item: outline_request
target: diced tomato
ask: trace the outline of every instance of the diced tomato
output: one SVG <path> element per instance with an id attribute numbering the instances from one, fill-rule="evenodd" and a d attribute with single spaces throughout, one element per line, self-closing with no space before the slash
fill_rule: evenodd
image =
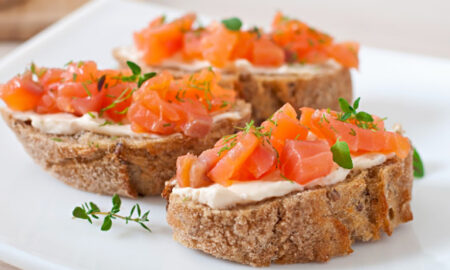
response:
<path id="1" fill-rule="evenodd" d="M 330 173 L 333 167 L 333 160 L 329 145 L 324 140 L 312 141 L 287 140 L 284 147 L 283 153 L 280 159 L 281 167 L 281 171 L 285 177 L 298 183 L 303 185 L 317 178 L 322 177 Z"/>
<path id="2" fill-rule="evenodd" d="M 14 78 L 3 85 L 0 85 L 0 99 L 1 97 L 10 109 L 21 111 L 34 110 L 38 104 L 40 99 L 44 92 L 42 86 L 32 80 L 32 76 L 31 73 L 27 73 L 22 76 Z"/>
<path id="3" fill-rule="evenodd" d="M 285 55 L 283 49 L 277 46 L 270 40 L 266 38 L 261 38 L 254 41 L 252 54 L 252 58 L 251 62 L 258 66 L 281 66 L 285 61 Z"/>
<path id="4" fill-rule="evenodd" d="M 233 148 L 227 152 L 207 174 L 210 179 L 215 182 L 226 186 L 230 184 L 229 180 L 241 167 L 248 158 L 254 151 L 258 144 L 258 139 L 253 133 L 250 133 L 243 135 Z"/>

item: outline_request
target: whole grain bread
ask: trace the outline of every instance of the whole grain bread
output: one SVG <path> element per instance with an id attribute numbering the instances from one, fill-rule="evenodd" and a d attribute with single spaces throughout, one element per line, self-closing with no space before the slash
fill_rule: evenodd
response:
<path id="1" fill-rule="evenodd" d="M 339 110 L 338 98 L 342 97 L 348 100 L 352 100 L 352 85 L 350 71 L 336 63 L 332 62 L 318 66 L 310 72 L 304 72 L 300 74 L 284 72 L 285 73 L 254 73 L 241 69 L 227 70 L 223 72 L 220 84 L 225 87 L 236 89 L 240 97 L 252 104 L 252 117 L 258 123 L 262 122 L 283 105 L 288 102 L 298 109 L 303 106 L 317 108 L 330 108 L 334 110 Z M 193 70 L 184 70 L 177 66 L 169 67 L 148 66 L 137 58 L 130 59 L 126 47 L 121 47 L 113 50 L 113 54 L 121 67 L 126 68 L 128 59 L 136 62 L 142 67 L 145 72 L 155 71 L 157 72 L 166 69 L 170 70 L 173 75 L 179 77 L 193 72 Z"/>
<path id="2" fill-rule="evenodd" d="M 203 251 L 216 257 L 254 266 L 268 266 L 272 262 L 282 264 L 304 262 L 324 262 L 332 257 L 352 253 L 351 245 L 356 241 L 370 241 L 379 239 L 382 231 L 390 235 L 399 224 L 412 220 L 410 205 L 413 176 L 412 171 L 412 158 L 410 154 L 406 159 L 391 158 L 384 163 L 366 170 L 352 171 L 345 181 L 334 185 L 296 192 L 280 197 L 272 198 L 256 203 L 235 206 L 228 209 L 211 209 L 210 207 L 172 193 L 173 184 L 167 184 L 164 195 L 168 201 L 167 210 L 167 221 L 173 229 L 173 238 L 185 246 Z"/>
<path id="3" fill-rule="evenodd" d="M 23 145 L 25 149 L 36 162 L 58 179 L 76 188 L 92 192 L 111 195 L 116 193 L 122 196 L 133 197 L 140 195 L 159 195 L 164 187 L 164 182 L 174 176 L 177 157 L 189 152 L 199 154 L 204 150 L 212 147 L 217 140 L 223 136 L 234 132 L 236 126 L 242 126 L 250 119 L 251 111 L 250 105 L 239 100 L 232 110 L 240 113 L 241 118 L 222 118 L 215 122 L 209 134 L 201 139 L 184 136 L 180 133 L 158 138 L 145 137 L 113 136 L 84 131 L 71 135 L 65 135 L 45 134 L 31 125 L 31 121 L 18 120 L 10 110 L 1 110 L 3 118 Z"/>

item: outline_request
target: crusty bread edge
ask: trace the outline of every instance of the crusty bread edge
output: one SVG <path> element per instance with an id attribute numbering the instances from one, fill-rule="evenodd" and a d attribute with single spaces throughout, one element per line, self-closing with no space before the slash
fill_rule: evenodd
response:
<path id="1" fill-rule="evenodd" d="M 163 194 L 168 199 L 167 212 L 167 220 L 173 231 L 174 239 L 187 247 L 201 250 L 216 257 L 254 266 L 267 266 L 272 262 L 276 263 L 321 262 L 329 260 L 333 256 L 345 255 L 352 252 L 351 246 L 354 241 L 369 241 L 379 239 L 382 231 L 390 235 L 398 225 L 413 220 L 410 205 L 413 176 L 412 171 L 412 158 L 411 154 L 405 159 L 393 158 L 378 166 L 360 171 L 353 171 L 345 181 L 334 185 L 297 192 L 281 197 L 268 199 L 261 202 L 236 206 L 229 209 L 217 210 L 170 192 L 174 185 L 168 184 Z"/>
<path id="2" fill-rule="evenodd" d="M 236 126 L 242 126 L 249 121 L 251 113 L 250 105 L 239 100 L 232 110 L 240 112 L 241 118 L 222 118 L 214 122 L 211 130 L 207 136 L 201 139 L 187 137 L 181 134 L 176 134 L 162 137 L 158 139 L 146 137 L 112 136 L 85 131 L 72 135 L 64 135 L 46 134 L 31 126 L 31 121 L 24 121 L 16 119 L 12 110 L 1 110 L 3 118 L 22 144 L 27 153 L 41 166 L 56 178 L 73 187 L 91 192 L 110 195 L 117 193 L 122 196 L 133 197 L 140 195 L 159 195 L 164 187 L 164 182 L 174 176 L 176 158 L 189 152 L 197 154 L 213 146 L 215 142 L 223 136 L 234 132 Z"/>

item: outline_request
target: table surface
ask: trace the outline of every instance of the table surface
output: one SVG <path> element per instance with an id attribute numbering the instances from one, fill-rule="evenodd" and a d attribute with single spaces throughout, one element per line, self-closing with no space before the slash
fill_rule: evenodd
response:
<path id="1" fill-rule="evenodd" d="M 219 8 L 215 1 L 205 2 L 201 0 L 152 0 L 152 1 L 170 6 L 218 17 L 237 16 L 244 18 L 250 23 L 267 25 L 268 18 L 272 18 L 275 10 L 281 10 L 293 17 L 298 17 L 320 29 L 325 29 L 340 39 L 348 39 L 357 40 L 365 45 L 370 46 L 430 55 L 439 57 L 450 58 L 450 35 L 446 34 L 450 29 L 450 17 L 447 13 L 450 8 L 450 1 L 442 0 L 430 0 L 426 1 L 414 0 L 399 0 L 394 2 L 387 0 L 369 1 L 347 0 L 336 1 L 332 0 L 315 1 L 311 0 L 296 1 L 282 0 L 248 0 L 244 2 L 239 0 L 228 0 L 226 7 Z M 20 42 L 0 42 L 0 59 L 18 46 Z M 11 270 L 18 269 L 0 261 L 0 269 Z M 259 7 L 259 12 L 254 12 L 255 7 Z"/>

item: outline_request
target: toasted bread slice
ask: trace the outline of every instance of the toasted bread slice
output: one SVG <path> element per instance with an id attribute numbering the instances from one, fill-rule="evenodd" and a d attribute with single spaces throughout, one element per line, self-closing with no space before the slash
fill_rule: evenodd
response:
<path id="1" fill-rule="evenodd" d="M 379 239 L 382 231 L 390 235 L 399 224 L 412 220 L 410 205 L 413 176 L 412 167 L 412 158 L 411 154 L 405 159 L 391 158 L 382 164 L 365 170 L 353 170 L 344 181 L 337 184 L 291 193 L 285 196 L 267 199 L 256 203 L 235 206 L 228 209 L 211 209 L 210 207 L 172 193 L 173 183 L 167 185 L 163 194 L 168 201 L 167 212 L 167 220 L 174 232 L 174 239 L 188 247 L 200 250 L 216 257 L 254 266 L 268 266 L 272 262 L 282 264 L 304 262 L 324 262 L 334 256 L 345 255 L 352 252 L 351 244 L 357 241 L 369 241 Z"/>
<path id="2" fill-rule="evenodd" d="M 236 126 L 242 126 L 249 120 L 251 113 L 250 105 L 239 100 L 232 110 L 239 113 L 240 118 L 221 117 L 214 121 L 212 128 L 208 135 L 201 139 L 188 137 L 178 133 L 157 138 L 147 137 L 113 136 L 85 131 L 70 135 L 58 135 L 44 133 L 31 125 L 31 121 L 21 120 L 15 117 L 13 112 L 9 110 L 2 110 L 2 116 L 34 160 L 53 175 L 67 184 L 80 189 L 92 192 L 111 195 L 116 193 L 123 196 L 134 197 L 141 195 L 159 195 L 164 187 L 164 182 L 174 176 L 176 158 L 189 152 L 198 154 L 202 151 L 213 146 L 216 141 L 224 135 L 232 133 Z"/>
<path id="3" fill-rule="evenodd" d="M 342 97 L 347 100 L 352 100 L 352 86 L 350 70 L 334 62 L 328 62 L 324 64 L 313 66 L 306 66 L 302 72 L 298 73 L 288 72 L 264 73 L 253 72 L 244 69 L 224 70 L 222 76 L 221 85 L 238 91 L 240 97 L 252 104 L 252 117 L 258 123 L 270 117 L 271 114 L 284 104 L 288 102 L 297 108 L 301 107 L 328 108 L 335 110 L 339 109 L 338 98 Z M 186 69 L 182 66 L 148 66 L 140 60 L 138 55 L 132 47 L 120 47 L 113 50 L 113 54 L 116 59 L 122 68 L 127 68 L 126 62 L 129 60 L 137 63 L 143 68 L 145 72 L 167 69 L 175 76 L 182 76 L 195 71 L 195 68 Z"/>

